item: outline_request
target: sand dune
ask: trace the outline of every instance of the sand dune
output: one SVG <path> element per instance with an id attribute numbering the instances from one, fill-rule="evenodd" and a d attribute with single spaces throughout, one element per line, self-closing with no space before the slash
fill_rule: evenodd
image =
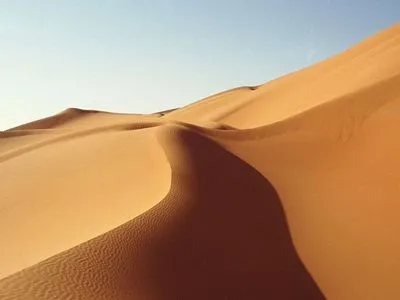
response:
<path id="1" fill-rule="evenodd" d="M 51 117 L 23 125 L 0 133 L 0 299 L 350 299 L 399 299 L 400 254 L 399 221 L 400 142 L 397 135 L 400 124 L 400 24 L 397 24 L 324 61 L 256 87 L 241 87 L 217 94 L 182 108 L 146 115 L 124 114 L 69 109 Z"/>

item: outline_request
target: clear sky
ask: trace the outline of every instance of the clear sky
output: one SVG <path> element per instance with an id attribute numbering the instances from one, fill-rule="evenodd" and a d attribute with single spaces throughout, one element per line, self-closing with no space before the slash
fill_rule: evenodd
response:
<path id="1" fill-rule="evenodd" d="M 53 114 L 70 107 L 75 107 L 119 112 L 148 113 L 181 106 L 217 92 L 238 86 L 259 84 L 327 57 L 348 47 L 363 38 L 400 20 L 400 0 L 215 0 L 0 0 L 0 130 Z"/>

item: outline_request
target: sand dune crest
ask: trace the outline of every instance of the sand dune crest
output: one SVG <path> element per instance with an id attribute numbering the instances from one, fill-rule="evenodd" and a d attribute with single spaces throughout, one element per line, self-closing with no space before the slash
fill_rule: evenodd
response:
<path id="1" fill-rule="evenodd" d="M 400 222 L 397 217 L 400 175 L 398 130 L 400 126 L 400 24 L 397 24 L 328 59 L 259 86 L 232 89 L 206 98 L 183 107 L 146 115 L 113 113 L 76 109 L 68 109 L 56 115 L 0 132 L 0 299 L 330 299 L 353 300 L 400 299 L 400 290 L 397 279 L 400 275 Z"/>

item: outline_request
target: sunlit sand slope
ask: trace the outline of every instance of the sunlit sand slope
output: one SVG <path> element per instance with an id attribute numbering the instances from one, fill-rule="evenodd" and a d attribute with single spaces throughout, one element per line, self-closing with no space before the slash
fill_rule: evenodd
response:
<path id="1" fill-rule="evenodd" d="M 54 116 L 0 132 L 0 299 L 342 299 L 346 300 L 399 299 L 400 255 L 400 219 L 396 216 L 400 210 L 400 142 L 398 135 L 400 124 L 400 25 L 397 24 L 322 62 L 256 87 L 242 87 L 223 92 L 178 109 L 147 115 L 121 114 L 70 109 Z"/>

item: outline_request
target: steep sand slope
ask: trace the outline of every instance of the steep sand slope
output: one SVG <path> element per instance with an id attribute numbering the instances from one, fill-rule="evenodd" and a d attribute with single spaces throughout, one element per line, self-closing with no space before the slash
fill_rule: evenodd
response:
<path id="1" fill-rule="evenodd" d="M 397 279 L 400 275 L 400 220 L 396 217 L 399 209 L 400 145 L 397 134 L 400 123 L 400 25 L 396 25 L 325 61 L 255 88 L 244 87 L 221 93 L 183 108 L 149 116 L 112 114 L 72 109 L 55 116 L 15 128 L 0 134 L 0 277 L 0 299 L 355 299 L 400 299 L 400 290 Z"/>
<path id="2" fill-rule="evenodd" d="M 172 170 L 172 185 L 169 194 L 161 203 L 134 220 L 102 236 L 56 256 L 31 268 L 5 279 L 1 284 L 7 291 L 3 299 L 12 299 L 12 295 L 20 299 L 40 298 L 65 299 L 69 296 L 75 298 L 92 299 L 258 299 L 268 297 L 287 299 L 323 299 L 318 289 L 298 258 L 291 241 L 280 201 L 274 189 L 265 178 L 247 164 L 214 143 L 196 133 L 177 127 L 167 128 L 159 133 L 159 138 L 166 151 Z M 221 168 L 214 169 L 217 160 Z"/>

